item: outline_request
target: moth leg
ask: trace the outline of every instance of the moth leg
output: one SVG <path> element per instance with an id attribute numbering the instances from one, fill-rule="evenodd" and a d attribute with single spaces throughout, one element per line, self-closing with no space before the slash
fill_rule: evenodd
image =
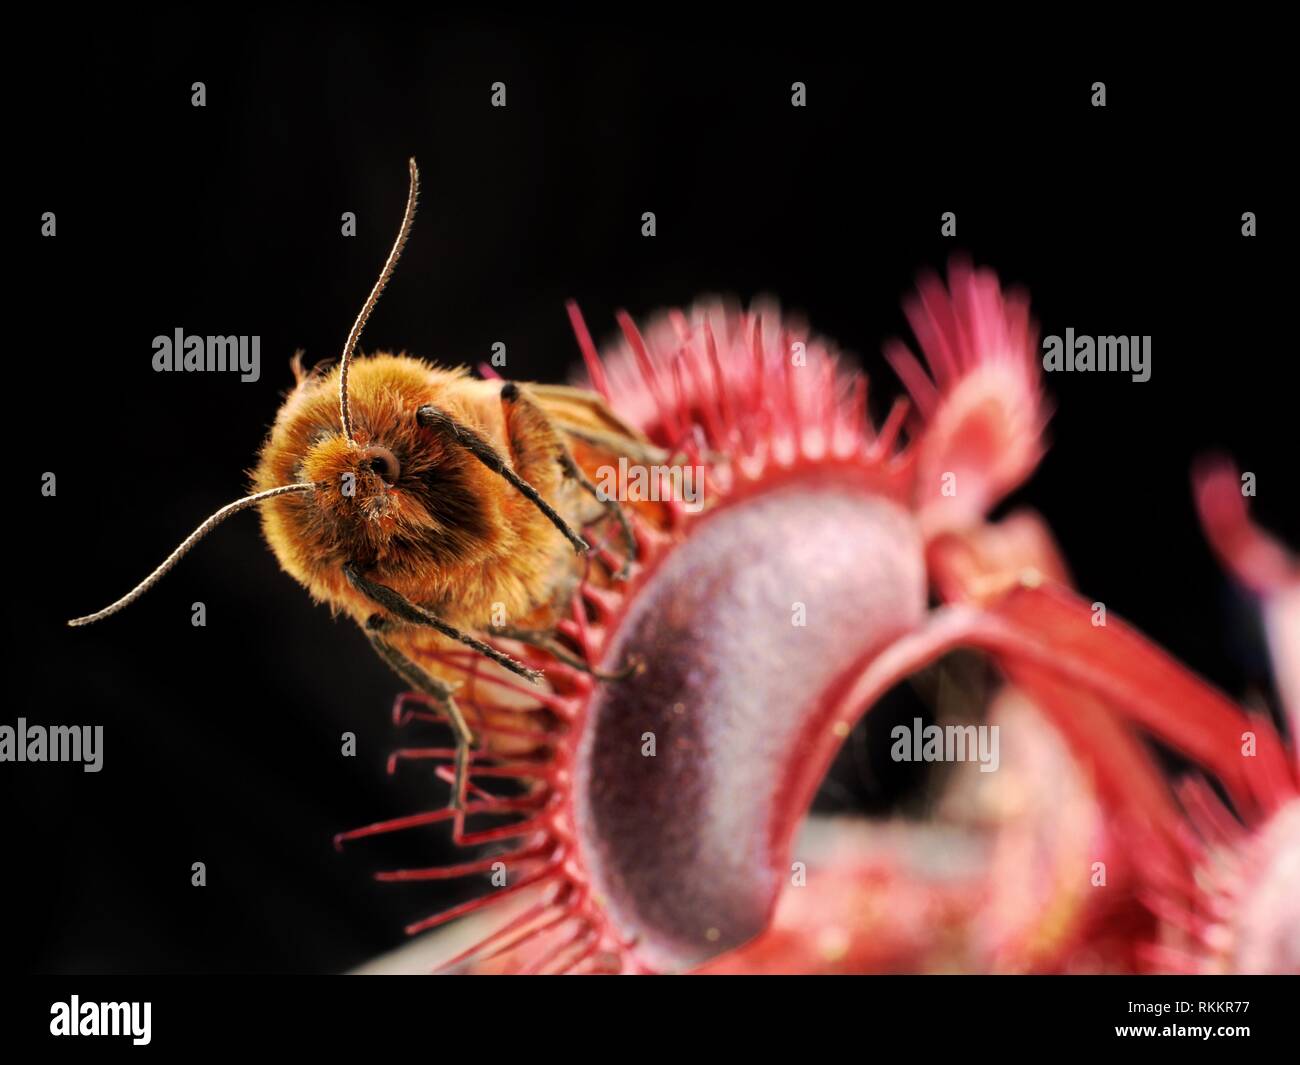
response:
<path id="1" fill-rule="evenodd" d="M 604 507 L 608 516 L 614 516 L 620 525 L 626 545 L 626 553 L 623 565 L 612 579 L 625 581 L 638 554 L 638 545 L 629 519 L 617 500 L 604 498 L 578 465 L 547 413 L 513 382 L 508 382 L 502 387 L 500 395 L 505 411 L 507 430 L 513 446 L 515 441 L 540 436 L 547 437 L 565 477 L 573 480 Z M 522 470 L 529 460 L 526 456 L 520 464 Z M 612 453 L 620 453 L 616 446 Z"/>
<path id="2" fill-rule="evenodd" d="M 365 628 L 367 638 L 380 658 L 408 686 L 434 700 L 445 713 L 454 735 L 456 746 L 453 787 L 448 806 L 459 811 L 464 809 L 468 775 L 469 751 L 480 746 L 454 698 L 452 686 L 432 676 L 380 635 L 388 628 L 388 621 L 376 613 L 368 619 Z"/>
<path id="3" fill-rule="evenodd" d="M 629 656 L 628 665 L 615 674 L 597 670 L 568 653 L 554 638 L 553 633 L 545 631 L 520 629 L 507 626 L 493 626 L 489 630 L 492 634 L 544 650 L 558 661 L 565 665 L 603 681 L 616 681 L 628 679 L 643 669 L 643 660 L 638 656 Z"/>
<path id="4" fill-rule="evenodd" d="M 561 443 L 560 464 L 566 476 L 576 481 L 580 487 L 600 503 L 606 509 L 606 516 L 613 516 L 619 523 L 625 543 L 625 555 L 623 563 L 619 570 L 612 575 L 612 579 L 618 581 L 626 580 L 639 554 L 639 549 L 635 534 L 629 518 L 617 499 L 605 498 L 577 464 L 566 446 Z"/>
<path id="5" fill-rule="evenodd" d="M 511 672 L 533 682 L 541 677 L 540 671 L 531 669 L 487 644 L 451 626 L 431 611 L 411 602 L 395 590 L 366 578 L 356 563 L 348 562 L 343 567 L 343 573 L 353 587 L 373 602 L 382 607 L 392 616 L 407 623 L 429 627 L 450 638 L 465 645 L 502 666 Z"/>

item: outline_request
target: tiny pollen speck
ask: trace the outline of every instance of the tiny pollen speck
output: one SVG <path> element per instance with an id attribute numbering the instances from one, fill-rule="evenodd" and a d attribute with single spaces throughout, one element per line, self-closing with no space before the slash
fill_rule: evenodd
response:
<path id="1" fill-rule="evenodd" d="M 818 948 L 823 959 L 828 962 L 836 962 L 847 956 L 849 950 L 850 938 L 848 934 L 842 927 L 834 926 L 824 930 L 819 937 Z"/>

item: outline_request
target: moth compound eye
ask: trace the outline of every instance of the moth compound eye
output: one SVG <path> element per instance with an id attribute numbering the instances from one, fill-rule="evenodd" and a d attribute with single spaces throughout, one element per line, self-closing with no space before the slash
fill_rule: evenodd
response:
<path id="1" fill-rule="evenodd" d="M 400 464 L 392 451 L 382 446 L 376 445 L 370 445 L 363 451 L 362 466 L 370 469 L 379 474 L 387 484 L 392 485 L 396 483 L 400 475 Z"/>

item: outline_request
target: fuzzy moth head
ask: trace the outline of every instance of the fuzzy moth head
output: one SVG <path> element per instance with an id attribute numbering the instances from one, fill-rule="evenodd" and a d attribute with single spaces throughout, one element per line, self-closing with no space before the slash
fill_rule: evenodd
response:
<path id="1" fill-rule="evenodd" d="M 406 356 L 376 355 L 357 363 L 351 375 L 352 440 L 341 433 L 336 398 L 340 369 L 321 377 L 305 376 L 284 404 L 263 449 L 253 480 L 256 490 L 288 480 L 313 483 L 314 492 L 276 501 L 262 509 L 264 530 L 271 547 L 290 574 L 309 585 L 348 562 L 357 562 L 382 579 L 395 580 L 479 557 L 501 521 L 498 487 L 486 470 L 461 448 L 420 423 L 418 412 L 438 394 L 473 385 L 463 371 L 443 371 Z"/>

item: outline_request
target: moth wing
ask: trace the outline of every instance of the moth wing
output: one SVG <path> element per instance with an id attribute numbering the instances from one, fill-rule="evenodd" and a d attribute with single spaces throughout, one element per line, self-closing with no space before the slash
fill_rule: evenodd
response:
<path id="1" fill-rule="evenodd" d="M 642 432 L 617 415 L 598 393 L 570 386 L 549 384 L 528 384 L 528 393 L 545 412 L 559 430 L 595 450 L 621 455 L 647 463 L 664 463 L 670 458 L 667 451 L 654 445 Z"/>

